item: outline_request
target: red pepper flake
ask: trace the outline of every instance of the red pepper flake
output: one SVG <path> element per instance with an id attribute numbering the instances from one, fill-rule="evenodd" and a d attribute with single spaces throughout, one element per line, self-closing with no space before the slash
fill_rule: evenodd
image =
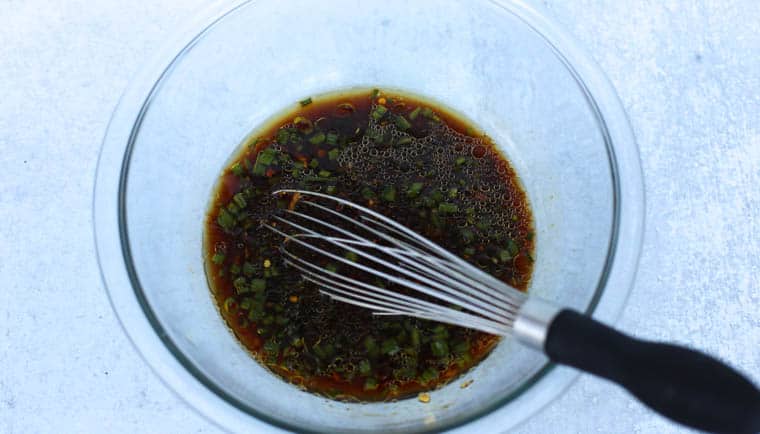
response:
<path id="1" fill-rule="evenodd" d="M 477 145 L 472 150 L 472 156 L 479 159 L 486 155 L 486 149 L 485 147 L 481 145 Z"/>

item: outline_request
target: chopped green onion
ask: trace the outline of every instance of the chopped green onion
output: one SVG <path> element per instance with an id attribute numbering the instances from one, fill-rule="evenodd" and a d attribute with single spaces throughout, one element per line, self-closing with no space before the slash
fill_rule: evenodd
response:
<path id="1" fill-rule="evenodd" d="M 333 345 L 329 343 L 326 343 L 323 348 L 328 357 L 331 357 L 334 353 L 335 351 Z"/>
<path id="2" fill-rule="evenodd" d="M 474 212 L 475 214 L 475 209 L 471 207 L 465 210 L 467 223 L 472 224 L 474 224 L 475 219 Z"/>
<path id="3" fill-rule="evenodd" d="M 393 369 L 393 375 L 394 379 L 399 380 L 409 380 L 413 378 L 416 374 L 416 367 L 406 366 L 408 367 L 404 367 L 397 369 Z"/>
<path id="4" fill-rule="evenodd" d="M 371 357 L 376 357 L 378 354 L 379 348 L 378 350 L 377 344 L 375 340 L 372 336 L 366 336 L 364 340 L 364 346 L 367 352 L 367 354 Z"/>
<path id="5" fill-rule="evenodd" d="M 376 195 L 374 191 L 368 187 L 364 187 L 362 190 L 362 197 L 368 200 L 372 199 L 376 197 Z"/>
<path id="6" fill-rule="evenodd" d="M 363 390 L 368 391 L 372 391 L 377 389 L 378 388 L 378 384 L 376 379 L 370 377 L 366 379 L 363 386 Z"/>
<path id="7" fill-rule="evenodd" d="M 458 341 L 453 344 L 452 347 L 452 351 L 458 355 L 467 353 L 469 351 L 470 347 L 469 341 L 465 340 L 461 340 L 463 341 Z"/>
<path id="8" fill-rule="evenodd" d="M 372 90 L 372 96 L 373 100 L 375 98 L 379 95 L 380 90 L 376 88 Z"/>
<path id="9" fill-rule="evenodd" d="M 229 212 L 233 214 L 237 214 L 239 210 L 238 206 L 233 202 L 229 202 L 226 208 Z"/>
<path id="10" fill-rule="evenodd" d="M 484 231 L 490 228 L 491 226 L 491 222 L 488 220 L 480 220 L 482 221 L 478 221 L 475 226 L 479 229 L 483 231 Z"/>
<path id="11" fill-rule="evenodd" d="M 436 229 L 441 229 L 443 226 L 443 222 L 436 211 L 431 212 L 430 219 L 430 220 L 434 227 L 438 228 Z"/>
<path id="12" fill-rule="evenodd" d="M 385 106 L 379 105 L 375 107 L 375 108 L 371 113 L 371 117 L 376 121 L 378 121 L 386 114 L 388 110 Z"/>
<path id="13" fill-rule="evenodd" d="M 300 101 L 299 102 L 302 107 L 304 107 L 312 103 L 312 98 L 310 97 L 307 98 Z"/>
<path id="14" fill-rule="evenodd" d="M 436 357 L 441 358 L 446 356 L 449 354 L 449 350 L 448 345 L 445 341 L 441 340 L 434 340 L 431 344 L 430 348 L 432 353 Z"/>
<path id="15" fill-rule="evenodd" d="M 502 262 L 506 262 L 513 258 L 512 257 L 512 256 L 507 249 L 501 249 L 499 253 L 499 258 L 501 261 Z"/>
<path id="16" fill-rule="evenodd" d="M 263 310 L 261 306 L 257 306 L 255 307 L 249 311 L 248 315 L 248 319 L 251 321 L 256 322 L 260 321 L 263 317 Z M 264 332 L 260 333 L 258 334 L 264 334 L 262 333 Z M 260 329 L 258 330 L 262 330 L 264 329 Z"/>
<path id="17" fill-rule="evenodd" d="M 309 142 L 314 145 L 318 145 L 324 142 L 326 137 L 324 133 L 320 131 L 309 138 Z"/>
<path id="18" fill-rule="evenodd" d="M 275 341 L 273 339 L 269 339 L 263 346 L 264 351 L 270 355 L 273 355 L 279 352 L 279 344 Z"/>
<path id="19" fill-rule="evenodd" d="M 246 297 L 241 300 L 240 304 L 240 308 L 244 310 L 250 310 L 250 309 L 253 305 L 253 299 Z"/>
<path id="20" fill-rule="evenodd" d="M 331 263 L 329 265 L 328 263 L 325 267 L 326 270 L 331 272 L 334 273 L 337 271 L 337 267 L 335 264 Z"/>
<path id="21" fill-rule="evenodd" d="M 413 182 L 409 187 L 406 192 L 406 196 L 409 198 L 413 198 L 418 197 L 424 186 L 424 183 L 420 182 Z"/>
<path id="22" fill-rule="evenodd" d="M 266 280 L 264 279 L 252 279 L 250 286 L 253 291 L 256 292 L 264 291 L 266 287 Z"/>
<path id="23" fill-rule="evenodd" d="M 449 198 L 456 198 L 458 193 L 458 189 L 456 188 L 450 188 L 448 194 Z"/>
<path id="24" fill-rule="evenodd" d="M 397 342 L 394 338 L 390 338 L 383 341 L 380 348 L 380 352 L 387 355 L 391 355 L 395 354 L 401 350 Z"/>
<path id="25" fill-rule="evenodd" d="M 217 251 L 212 257 L 212 262 L 217 265 L 219 265 L 223 263 L 225 258 L 225 255 L 222 253 L 218 253 Z"/>
<path id="26" fill-rule="evenodd" d="M 230 268 L 230 273 L 234 275 L 239 275 L 241 270 L 239 265 L 237 264 L 233 264 Z"/>
<path id="27" fill-rule="evenodd" d="M 428 118 L 429 118 L 433 116 L 433 111 L 429 107 L 425 107 L 423 108 L 422 108 L 420 113 L 423 117 Z"/>
<path id="28" fill-rule="evenodd" d="M 324 170 L 320 170 L 318 174 L 319 177 L 326 178 L 330 177 L 332 173 L 330 171 Z"/>
<path id="29" fill-rule="evenodd" d="M 358 367 L 359 371 L 362 375 L 366 375 L 370 373 L 371 371 L 371 365 L 369 361 L 365 359 L 364 359 L 362 360 L 361 360 Z"/>
<path id="30" fill-rule="evenodd" d="M 255 267 L 250 263 L 246 261 L 243 264 L 242 270 L 245 275 L 249 276 L 253 275 L 256 271 Z"/>
<path id="31" fill-rule="evenodd" d="M 259 152 L 253 169 L 253 174 L 261 176 L 265 174 L 267 166 L 273 163 L 277 155 L 277 151 L 271 148 L 267 148 Z"/>
<path id="32" fill-rule="evenodd" d="M 234 175 L 239 177 L 243 175 L 243 168 L 239 162 L 236 162 L 231 168 L 231 170 Z"/>
<path id="33" fill-rule="evenodd" d="M 467 228 L 465 228 L 461 230 L 461 234 L 463 241 L 465 244 L 469 244 L 473 242 L 475 238 L 475 235 L 473 231 Z"/>
<path id="34" fill-rule="evenodd" d="M 317 168 L 319 165 L 319 161 L 315 158 L 314 158 L 310 161 L 309 166 L 309 167 L 313 168 Z"/>
<path id="35" fill-rule="evenodd" d="M 290 132 L 286 129 L 281 129 L 277 131 L 276 140 L 280 145 L 285 145 L 288 143 L 290 136 Z"/>
<path id="36" fill-rule="evenodd" d="M 458 367 L 463 368 L 471 364 L 472 360 L 472 359 L 469 353 L 464 353 L 456 358 L 455 361 Z"/>
<path id="37" fill-rule="evenodd" d="M 233 286 L 237 291 L 239 293 L 243 293 L 248 292 L 248 289 L 245 278 L 241 276 L 241 277 L 236 278 L 233 282 Z"/>
<path id="38" fill-rule="evenodd" d="M 252 149 L 255 149 L 259 142 L 261 142 L 263 139 L 261 137 L 257 137 L 256 139 L 249 143 L 248 147 Z"/>
<path id="39" fill-rule="evenodd" d="M 507 243 L 507 249 L 511 256 L 514 257 L 519 251 L 519 247 L 516 242 L 512 239 L 509 239 Z"/>
<path id="40" fill-rule="evenodd" d="M 340 149 L 336 148 L 334 148 L 329 151 L 328 152 L 328 158 L 331 160 L 337 160 L 339 157 L 341 152 Z"/>
<path id="41" fill-rule="evenodd" d="M 444 202 L 443 202 L 439 204 L 438 209 L 439 213 L 449 214 L 457 212 L 459 209 L 457 205 L 452 203 Z"/>
<path id="42" fill-rule="evenodd" d="M 235 220 L 232 214 L 227 211 L 226 209 L 222 208 L 219 213 L 217 218 L 217 222 L 220 226 L 226 230 L 231 229 L 235 224 Z"/>
<path id="43" fill-rule="evenodd" d="M 338 134 L 331 132 L 329 132 L 326 136 L 326 143 L 330 145 L 335 145 L 337 144 L 338 136 L 339 138 Z"/>
<path id="44" fill-rule="evenodd" d="M 351 251 L 347 251 L 344 256 L 347 259 L 350 261 L 354 262 L 358 261 L 358 257 L 356 253 Z"/>
<path id="45" fill-rule="evenodd" d="M 409 136 L 405 136 L 398 139 L 399 140 L 395 143 L 399 146 L 407 145 L 408 144 L 412 143 L 413 139 Z"/>
<path id="46" fill-rule="evenodd" d="M 437 370 L 433 368 L 427 368 L 420 376 L 420 382 L 424 384 L 435 380 L 438 378 L 439 374 Z"/>
<path id="47" fill-rule="evenodd" d="M 399 115 L 395 117 L 394 121 L 397 127 L 402 130 L 406 130 L 410 128 L 412 126 L 411 125 L 407 119 L 400 115 Z"/>
<path id="48" fill-rule="evenodd" d="M 409 117 L 411 120 L 415 120 L 419 114 L 421 110 L 421 109 L 419 106 L 417 107 L 409 113 Z"/>
<path id="49" fill-rule="evenodd" d="M 467 160 L 466 157 L 460 156 L 455 160 L 455 164 L 458 166 L 461 166 L 465 164 Z"/>
<path id="50" fill-rule="evenodd" d="M 435 338 L 442 339 L 446 339 L 449 337 L 449 333 L 448 329 L 445 325 L 441 324 L 437 324 L 432 330 L 433 334 L 434 334 Z"/>
<path id="51" fill-rule="evenodd" d="M 246 202 L 243 193 L 238 193 L 233 196 L 233 200 L 237 205 L 241 209 L 246 207 Z"/>
<path id="52" fill-rule="evenodd" d="M 385 187 L 381 194 L 381 198 L 387 202 L 391 202 L 395 201 L 396 197 L 396 190 L 394 186 L 389 186 Z"/>
<path id="53" fill-rule="evenodd" d="M 410 341 L 413 347 L 418 348 L 420 345 L 420 334 L 419 330 L 415 327 L 412 327 L 410 331 Z"/>
<path id="54" fill-rule="evenodd" d="M 326 188 L 326 193 L 331 194 L 332 194 L 336 193 L 337 189 L 338 188 L 334 185 L 328 185 Z"/>

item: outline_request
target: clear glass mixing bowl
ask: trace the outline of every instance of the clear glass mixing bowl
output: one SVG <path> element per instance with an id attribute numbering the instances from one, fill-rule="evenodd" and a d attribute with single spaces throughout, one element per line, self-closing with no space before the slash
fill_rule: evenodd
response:
<path id="1" fill-rule="evenodd" d="M 637 150 L 624 113 L 614 91 L 592 62 L 560 30 L 523 2 L 406 0 L 313 2 L 305 0 L 228 2 L 214 6 L 149 62 L 127 90 L 115 112 L 103 144 L 95 187 L 94 216 L 98 253 L 103 277 L 116 313 L 140 353 L 170 387 L 209 418 L 234 432 L 257 429 L 335 432 L 390 432 L 435 431 L 456 428 L 484 432 L 509 429 L 560 394 L 577 374 L 554 366 L 543 356 L 506 339 L 465 378 L 475 382 L 462 390 L 459 380 L 432 393 L 428 405 L 414 399 L 385 403 L 360 404 L 334 402 L 302 391 L 280 380 L 251 359 L 225 326 L 209 295 L 201 258 L 202 223 L 212 186 L 228 157 L 250 131 L 277 112 L 308 95 L 357 86 L 402 89 L 433 98 L 466 115 L 489 134 L 513 163 L 527 191 L 536 218 L 537 260 L 530 292 L 612 323 L 623 306 L 636 269 L 643 226 L 643 189 Z"/>

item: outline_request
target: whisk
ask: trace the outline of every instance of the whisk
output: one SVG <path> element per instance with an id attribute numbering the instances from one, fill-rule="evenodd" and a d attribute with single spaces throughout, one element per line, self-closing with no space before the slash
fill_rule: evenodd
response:
<path id="1" fill-rule="evenodd" d="M 322 293 L 338 301 L 369 309 L 376 315 L 403 315 L 461 326 L 501 336 L 511 336 L 528 347 L 543 352 L 554 362 L 571 366 L 617 383 L 653 409 L 674 420 L 698 429 L 717 432 L 760 432 L 760 390 L 735 370 L 704 353 L 670 344 L 647 342 L 630 337 L 581 314 L 518 291 L 408 228 L 377 212 L 344 199 L 316 192 L 297 190 L 278 190 L 275 195 L 290 194 L 299 207 L 286 210 L 264 226 L 286 238 L 281 247 L 286 264 L 300 271 L 304 279 L 314 283 Z M 341 271 L 323 266 L 319 259 L 341 263 Z M 387 289 L 379 281 L 392 283 Z"/>

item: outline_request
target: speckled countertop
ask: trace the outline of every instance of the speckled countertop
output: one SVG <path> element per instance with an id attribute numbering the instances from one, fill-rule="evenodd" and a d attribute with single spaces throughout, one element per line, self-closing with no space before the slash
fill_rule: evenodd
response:
<path id="1" fill-rule="evenodd" d="M 199 0 L 163 1 L 3 0 L 0 4 L 0 305 L 0 433 L 65 432 L 216 432 L 220 431 L 167 389 L 132 348 L 111 310 L 98 272 L 91 226 L 91 191 L 100 141 L 118 97 L 143 60 L 173 30 L 204 3 Z M 635 335 L 693 345 L 721 357 L 760 383 L 760 19 L 760 1 L 613 1 L 569 0 L 542 2 L 546 11 L 575 35 L 608 74 L 627 110 L 640 147 L 646 186 L 647 225 L 639 274 L 619 327 Z M 517 430 L 522 433 L 556 433 L 618 432 L 663 433 L 684 431 L 635 402 L 622 389 L 585 375 L 559 399 Z"/>

